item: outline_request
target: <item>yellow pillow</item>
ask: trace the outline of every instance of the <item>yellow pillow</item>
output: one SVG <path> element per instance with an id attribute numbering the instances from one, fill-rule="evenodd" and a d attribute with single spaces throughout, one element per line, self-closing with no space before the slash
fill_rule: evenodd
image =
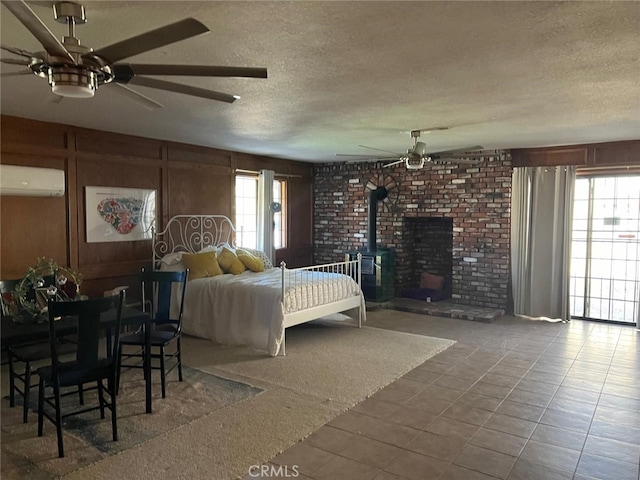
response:
<path id="1" fill-rule="evenodd" d="M 264 265 L 261 259 L 245 250 L 241 249 L 237 249 L 237 256 L 246 268 L 254 272 L 260 272 L 264 271 Z"/>
<path id="2" fill-rule="evenodd" d="M 244 265 L 237 256 L 234 252 L 226 247 L 223 247 L 218 254 L 217 259 L 219 264 L 226 273 L 231 273 L 235 275 L 239 274 L 245 271 L 246 269 Z"/>
<path id="3" fill-rule="evenodd" d="M 182 260 L 187 268 L 189 269 L 189 280 L 200 278 L 222 275 L 223 273 L 217 260 L 215 251 L 210 252 L 189 254 L 185 252 L 182 256 Z"/>

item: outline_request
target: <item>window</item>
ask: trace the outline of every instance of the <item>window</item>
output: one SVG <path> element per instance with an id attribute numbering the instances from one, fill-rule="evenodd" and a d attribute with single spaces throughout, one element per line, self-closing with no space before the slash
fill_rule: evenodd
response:
<path id="1" fill-rule="evenodd" d="M 640 192 L 638 186 L 639 176 L 602 176 L 576 179 L 574 201 L 571 276 L 571 312 L 573 317 L 630 323 L 634 323 L 638 317 L 640 298 Z"/>
<path id="2" fill-rule="evenodd" d="M 247 176 L 236 176 L 235 197 L 235 213 L 236 245 L 248 248 L 257 248 L 257 177 Z"/>
<path id="3" fill-rule="evenodd" d="M 280 212 L 274 212 L 274 249 L 286 248 L 286 235 L 287 237 L 286 226 L 285 199 L 285 182 L 280 180 L 274 180 L 273 185 L 273 201 L 278 203 L 282 206 Z"/>
<path id="4" fill-rule="evenodd" d="M 258 176 L 236 176 L 235 197 L 235 211 L 236 245 L 248 248 L 257 248 L 258 242 L 257 234 L 258 216 Z M 273 217 L 274 227 L 274 247 L 278 249 L 285 248 L 287 235 L 286 226 L 286 182 L 282 180 L 273 180 L 273 201 L 281 204 L 281 212 L 275 212 Z"/>

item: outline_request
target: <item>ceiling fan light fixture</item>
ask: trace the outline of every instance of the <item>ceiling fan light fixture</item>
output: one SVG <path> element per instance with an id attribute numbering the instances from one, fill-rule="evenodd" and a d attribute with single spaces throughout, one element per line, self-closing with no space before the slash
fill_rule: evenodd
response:
<path id="1" fill-rule="evenodd" d="M 405 163 L 407 169 L 411 170 L 415 170 L 422 169 L 424 166 L 424 157 L 420 157 L 418 158 L 408 158 Z"/>
<path id="2" fill-rule="evenodd" d="M 48 80 L 53 93 L 64 97 L 77 98 L 88 98 L 93 97 L 98 85 L 98 78 L 95 72 L 87 69 L 67 66 L 61 67 L 52 67 L 49 71 Z"/>

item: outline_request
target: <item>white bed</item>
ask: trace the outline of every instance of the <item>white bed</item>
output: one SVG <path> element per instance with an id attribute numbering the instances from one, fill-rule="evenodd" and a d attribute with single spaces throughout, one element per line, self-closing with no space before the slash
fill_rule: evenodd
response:
<path id="1" fill-rule="evenodd" d="M 364 297 L 361 288 L 360 259 L 288 270 L 283 262 L 279 268 L 272 268 L 267 258 L 264 272 L 255 273 L 250 271 L 237 275 L 228 274 L 189 281 L 185 297 L 183 324 L 184 333 L 211 340 L 225 345 L 248 345 L 259 350 L 267 351 L 271 355 L 285 354 L 285 328 L 337 313 L 345 313 L 356 319 L 360 327 L 366 316 Z M 153 234 L 153 259 L 155 268 L 168 270 L 183 269 L 180 259 L 182 253 L 195 253 L 224 244 L 233 244 L 235 230 L 232 223 L 227 217 L 218 215 L 180 215 L 171 218 L 163 231 Z"/>

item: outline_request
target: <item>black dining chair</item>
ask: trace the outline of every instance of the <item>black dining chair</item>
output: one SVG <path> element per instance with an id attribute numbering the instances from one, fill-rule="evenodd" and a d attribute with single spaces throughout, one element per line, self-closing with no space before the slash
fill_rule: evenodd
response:
<path id="1" fill-rule="evenodd" d="M 30 391 L 32 387 L 32 378 L 36 373 L 34 363 L 50 359 L 50 348 L 48 340 L 43 341 L 25 342 L 19 344 L 6 346 L 6 351 L 9 368 L 9 403 L 11 408 L 16 405 L 16 397 L 22 397 L 23 422 L 27 424 L 30 405 Z M 15 313 L 16 306 L 9 303 L 16 302 L 17 298 L 9 299 L 8 296 L 15 296 L 15 290 L 21 280 L 12 280 L 0 281 L 0 293 L 2 293 L 2 316 L 8 321 L 13 321 L 8 316 Z M 75 344 L 67 341 L 61 344 L 59 355 L 69 354 L 75 351 Z M 52 276 L 49 281 L 54 281 Z"/>
<path id="2" fill-rule="evenodd" d="M 115 393 L 118 361 L 117 348 L 120 336 L 122 309 L 124 301 L 124 291 L 117 296 L 79 301 L 49 301 L 48 307 L 51 365 L 39 368 L 37 372 L 40 377 L 38 403 L 38 437 L 43 435 L 44 416 L 56 426 L 59 457 L 64 457 L 62 426 L 62 418 L 100 409 L 101 419 L 105 419 L 105 408 L 110 408 L 111 414 L 113 441 L 118 441 L 117 422 L 117 406 Z M 61 361 L 59 357 L 60 340 L 57 330 L 57 320 L 61 317 L 77 319 L 77 348 L 75 357 L 67 361 Z M 80 390 L 86 391 L 97 389 L 98 397 L 98 405 L 62 413 L 61 397 L 75 393 Z M 110 335 L 114 333 L 111 352 L 106 348 L 100 353 L 103 335 Z M 94 382 L 97 386 L 88 388 L 82 386 Z M 70 391 L 63 392 L 62 388 L 77 387 Z M 47 388 L 52 389 L 52 394 L 46 395 Z M 104 380 L 108 381 L 105 387 Z M 105 393 L 109 396 L 108 402 Z"/>
<path id="3" fill-rule="evenodd" d="M 177 366 L 179 381 L 183 381 L 181 350 L 182 323 L 184 299 L 187 285 L 189 270 L 175 272 L 147 270 L 143 268 L 141 272 L 141 286 L 143 310 L 150 312 L 151 320 L 150 343 L 151 370 L 160 370 L 162 398 L 166 398 L 166 376 Z M 134 333 L 122 335 L 120 339 L 118 385 L 120 380 L 120 375 L 123 368 L 144 368 L 145 333 L 143 327 Z M 166 349 L 175 343 L 175 348 L 168 352 Z"/>

